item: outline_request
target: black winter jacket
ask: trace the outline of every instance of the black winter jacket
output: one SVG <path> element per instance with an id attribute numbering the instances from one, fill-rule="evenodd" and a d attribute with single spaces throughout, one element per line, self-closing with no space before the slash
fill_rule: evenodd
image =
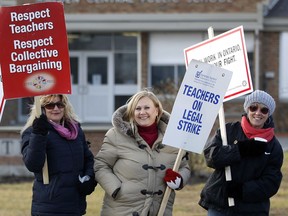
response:
<path id="1" fill-rule="evenodd" d="M 32 127 L 26 129 L 22 135 L 22 150 L 23 160 L 28 170 L 34 173 L 35 177 L 33 187 L 32 209 L 31 210 L 32 215 L 43 216 L 41 215 L 50 216 L 60 215 L 71 216 L 79 216 L 85 214 L 86 208 L 86 195 L 81 195 L 79 188 L 79 181 L 78 176 L 88 175 L 94 178 L 93 164 L 94 162 L 93 155 L 89 149 L 85 139 L 84 133 L 80 127 L 77 138 L 74 140 L 68 140 L 59 135 L 57 131 L 51 126 L 47 136 L 40 135 L 32 133 Z M 44 164 L 46 153 L 47 155 L 49 178 L 49 184 L 43 185 L 42 169 Z"/>
<path id="2" fill-rule="evenodd" d="M 283 161 L 283 150 L 278 140 L 274 137 L 267 145 L 265 153 L 262 155 L 255 157 L 249 157 L 241 158 L 237 145 L 233 144 L 235 140 L 243 140 L 248 139 L 243 132 L 240 122 L 235 123 L 230 123 L 226 124 L 227 138 L 228 145 L 223 147 L 220 131 L 218 130 L 214 138 L 204 147 L 204 154 L 208 167 L 214 168 L 214 171 L 209 178 L 201 193 L 201 197 L 199 204 L 206 209 L 211 208 L 232 216 L 236 215 L 241 216 L 245 215 L 262 216 L 269 216 L 270 203 L 269 198 L 276 194 L 280 186 L 282 178 L 281 168 Z M 228 198 L 226 188 L 225 167 L 229 165 L 231 169 L 232 181 L 240 183 L 243 183 L 243 188 L 242 199 L 235 199 L 235 206 L 231 207 L 228 206 Z"/>

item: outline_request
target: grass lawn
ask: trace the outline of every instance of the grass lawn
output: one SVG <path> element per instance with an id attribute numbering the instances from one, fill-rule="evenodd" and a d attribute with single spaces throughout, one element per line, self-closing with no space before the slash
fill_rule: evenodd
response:
<path id="1" fill-rule="evenodd" d="M 4 183 L 0 184 L 0 216 L 30 216 L 30 211 L 32 192 L 32 182 L 24 182 L 20 183 Z M 174 209 L 173 216 L 202 216 L 206 215 L 206 211 L 201 208 L 198 204 L 199 196 L 200 192 L 203 187 L 204 183 L 195 183 L 186 186 L 183 190 L 176 192 L 176 200 L 174 205 Z M 280 188 L 278 192 L 275 196 L 271 198 L 271 207 L 270 216 L 281 216 L 288 215 L 288 206 L 287 202 L 288 198 L 288 178 L 287 174 L 288 166 L 288 152 L 286 152 L 282 169 L 283 175 L 283 180 Z M 102 203 L 102 200 L 104 193 L 101 187 L 97 185 L 95 192 L 87 198 L 88 205 L 87 210 L 87 216 L 98 216 L 99 214 Z"/>

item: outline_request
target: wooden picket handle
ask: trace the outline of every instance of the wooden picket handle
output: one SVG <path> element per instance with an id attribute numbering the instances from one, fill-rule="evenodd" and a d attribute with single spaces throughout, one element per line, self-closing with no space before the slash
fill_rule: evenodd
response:
<path id="1" fill-rule="evenodd" d="M 171 193 L 172 189 L 168 187 L 167 186 L 164 194 L 162 200 L 157 216 L 163 216 L 163 215 L 165 211 L 166 206 Z M 183 157 L 185 153 L 186 152 L 182 149 L 179 149 L 177 157 L 175 163 L 173 167 L 173 171 L 178 171 Z"/>
<path id="2" fill-rule="evenodd" d="M 44 165 L 42 169 L 43 180 L 43 184 L 49 184 L 49 176 L 48 169 L 47 156 L 45 153 L 45 160 Z M 39 118 L 41 114 L 41 107 L 40 100 L 40 96 L 36 96 L 34 97 L 34 101 L 36 112 L 36 117 L 38 117 Z"/>
<path id="3" fill-rule="evenodd" d="M 228 145 L 227 140 L 227 135 L 225 122 L 225 118 L 223 104 L 222 104 L 218 113 L 219 118 L 220 130 L 222 141 L 223 146 Z M 231 170 L 230 166 L 226 166 L 225 169 L 225 173 L 226 181 L 232 181 Z M 208 35 L 209 39 L 213 38 L 214 36 L 214 31 L 212 27 L 209 27 L 208 30 Z M 234 198 L 230 197 L 228 197 L 228 204 L 229 206 L 233 206 L 235 205 Z"/>

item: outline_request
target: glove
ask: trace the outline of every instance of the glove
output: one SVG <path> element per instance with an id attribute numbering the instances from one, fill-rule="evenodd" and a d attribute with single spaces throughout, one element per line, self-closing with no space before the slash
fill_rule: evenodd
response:
<path id="1" fill-rule="evenodd" d="M 174 171 L 170 168 L 166 170 L 166 174 L 164 178 L 164 182 L 166 183 L 168 187 L 175 190 L 183 188 L 182 187 L 183 181 L 181 175 L 178 173 Z"/>
<path id="2" fill-rule="evenodd" d="M 79 177 L 79 190 L 81 195 L 90 195 L 94 190 L 97 184 L 96 180 L 93 178 L 87 175 L 83 176 L 85 177 L 80 177 L 80 174 Z"/>
<path id="3" fill-rule="evenodd" d="M 239 183 L 231 181 L 227 181 L 226 183 L 227 195 L 229 197 L 235 198 L 242 199 L 243 188 L 243 184 L 241 183 Z"/>
<path id="4" fill-rule="evenodd" d="M 254 139 L 251 139 L 243 141 L 239 141 L 236 143 L 238 146 L 240 153 L 241 156 L 244 157 L 249 157 L 258 156 L 264 153 L 265 149 L 266 151 L 267 142 L 264 142 L 267 140 L 262 139 L 263 141 L 257 138 L 252 138 Z"/>
<path id="5" fill-rule="evenodd" d="M 49 124 L 47 118 L 47 116 L 43 114 L 41 114 L 39 118 L 36 117 L 33 122 L 32 124 L 33 130 L 32 132 L 35 134 L 47 135 L 48 131 L 48 128 Z"/>

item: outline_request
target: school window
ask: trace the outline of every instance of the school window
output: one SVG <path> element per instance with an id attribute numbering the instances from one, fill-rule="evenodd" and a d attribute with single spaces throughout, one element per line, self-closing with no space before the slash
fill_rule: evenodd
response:
<path id="1" fill-rule="evenodd" d="M 156 66 L 151 66 L 151 84 L 153 88 L 162 93 L 173 94 L 173 93 L 177 93 L 179 86 L 180 86 L 184 76 L 186 70 L 185 65 L 168 65 L 158 66 L 154 65 Z"/>
<path id="2" fill-rule="evenodd" d="M 110 122 L 114 110 L 125 103 L 130 96 L 137 91 L 137 82 L 138 70 L 137 60 L 139 34 L 134 32 L 101 33 L 87 32 L 68 32 L 68 38 L 72 87 L 72 94 L 68 95 L 76 113 L 84 123 Z M 20 123 L 26 121 L 29 112 L 26 99 L 19 99 L 18 108 L 18 119 Z M 101 100 L 101 106 L 98 105 Z"/>
<path id="3" fill-rule="evenodd" d="M 252 81 L 252 83 L 255 83 L 255 79 L 254 64 L 254 52 L 248 52 L 247 54 L 249 65 L 250 72 Z"/>

